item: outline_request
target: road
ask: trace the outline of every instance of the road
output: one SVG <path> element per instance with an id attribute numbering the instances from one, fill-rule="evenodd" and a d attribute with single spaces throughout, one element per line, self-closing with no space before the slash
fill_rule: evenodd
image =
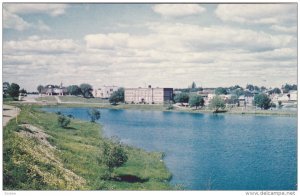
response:
<path id="1" fill-rule="evenodd" d="M 3 118 L 2 123 L 3 123 L 2 125 L 3 127 L 6 126 L 6 125 L 10 120 L 14 118 L 20 113 L 20 109 L 16 107 L 7 105 L 3 105 L 3 114 L 2 112 Z"/>

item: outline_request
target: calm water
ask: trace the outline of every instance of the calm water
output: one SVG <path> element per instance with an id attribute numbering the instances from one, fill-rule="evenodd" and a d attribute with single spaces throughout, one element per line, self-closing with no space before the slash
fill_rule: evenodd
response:
<path id="1" fill-rule="evenodd" d="M 265 116 L 196 114 L 152 111 L 121 110 L 101 109 L 101 119 L 98 121 L 104 126 L 104 134 L 107 136 L 117 136 L 124 142 L 131 145 L 142 148 L 148 151 L 158 151 L 165 152 L 166 156 L 164 160 L 168 168 L 173 175 L 172 184 L 182 185 L 185 189 L 198 190 L 204 190 L 208 189 L 219 190 L 295 190 L 297 186 L 297 118 L 291 117 Z M 86 108 L 44 108 L 45 111 L 53 112 L 60 111 L 65 114 L 71 114 L 75 117 L 84 120 L 88 119 Z"/>

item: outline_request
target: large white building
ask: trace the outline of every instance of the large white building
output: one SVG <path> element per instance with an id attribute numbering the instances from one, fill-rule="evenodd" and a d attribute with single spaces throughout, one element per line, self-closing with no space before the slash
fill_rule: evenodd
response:
<path id="1" fill-rule="evenodd" d="M 125 102 L 128 103 L 139 103 L 158 104 L 162 104 L 162 103 L 171 101 L 173 98 L 173 88 L 151 88 L 151 86 L 147 87 L 149 88 L 125 88 L 124 97 L 125 95 Z"/>
<path id="2" fill-rule="evenodd" d="M 105 99 L 110 97 L 113 93 L 113 92 L 117 91 L 119 87 L 115 86 L 104 86 L 97 88 L 93 90 L 93 96 L 96 97 L 101 98 L 105 98 Z"/>

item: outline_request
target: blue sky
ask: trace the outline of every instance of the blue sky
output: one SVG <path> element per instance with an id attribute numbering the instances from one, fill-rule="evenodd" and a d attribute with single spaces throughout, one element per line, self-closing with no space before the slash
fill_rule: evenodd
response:
<path id="1" fill-rule="evenodd" d="M 96 87 L 104 85 L 115 85 L 127 87 L 138 87 L 148 85 L 163 87 L 186 87 L 195 81 L 198 86 L 208 87 L 229 86 L 237 84 L 244 86 L 249 83 L 261 86 L 273 87 L 288 83 L 297 83 L 297 4 L 122 4 L 10 4 L 6 3 L 3 7 L 3 81 L 14 82 L 20 84 L 22 88 L 32 91 L 40 84 L 58 84 L 62 81 L 64 85 L 77 84 L 87 82 Z"/>

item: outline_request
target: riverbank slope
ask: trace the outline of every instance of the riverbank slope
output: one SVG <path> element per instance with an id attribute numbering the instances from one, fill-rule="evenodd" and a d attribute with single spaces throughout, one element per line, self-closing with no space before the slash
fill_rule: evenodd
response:
<path id="1" fill-rule="evenodd" d="M 103 164 L 101 154 L 103 143 L 108 141 L 102 135 L 102 128 L 98 124 L 71 119 L 71 124 L 66 128 L 59 127 L 57 123 L 57 115 L 43 112 L 35 110 L 32 106 L 21 106 L 21 111 L 18 117 L 18 122 L 12 120 L 4 127 L 3 140 L 3 186 L 4 190 L 167 190 L 173 189 L 167 181 L 172 177 L 162 160 L 162 153 L 156 152 L 146 152 L 142 150 L 128 146 L 123 146 L 128 155 L 128 160 L 124 166 L 115 169 L 114 175 L 120 178 L 112 179 L 106 179 L 107 167 Z"/>

